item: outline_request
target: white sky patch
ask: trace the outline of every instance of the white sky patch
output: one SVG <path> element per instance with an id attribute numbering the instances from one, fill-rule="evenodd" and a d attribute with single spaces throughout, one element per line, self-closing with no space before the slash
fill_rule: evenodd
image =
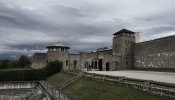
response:
<path id="1" fill-rule="evenodd" d="M 112 40 L 111 37 L 101 36 L 90 36 L 82 38 L 81 38 L 78 40 L 86 43 L 101 43 L 105 41 L 109 41 Z"/>
<path id="2" fill-rule="evenodd" d="M 175 34 L 174 30 L 173 32 L 167 32 L 165 33 L 152 35 L 151 37 L 144 39 L 147 40 L 151 40 L 164 37 L 171 36 L 175 35 Z"/>
<path id="3" fill-rule="evenodd" d="M 24 50 L 18 49 L 14 49 L 8 48 L 4 49 L 0 48 L 0 54 L 8 53 L 12 53 L 23 54 L 32 54 L 36 52 L 40 52 L 45 53 L 47 52 L 47 49 L 39 50 L 35 50 L 37 49 L 33 50 L 27 50 L 27 48 L 22 49 Z"/>

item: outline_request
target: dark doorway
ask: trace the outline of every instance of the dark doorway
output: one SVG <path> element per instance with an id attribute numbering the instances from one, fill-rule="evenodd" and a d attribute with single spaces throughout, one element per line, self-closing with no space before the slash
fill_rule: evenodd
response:
<path id="1" fill-rule="evenodd" d="M 102 71 L 102 67 L 103 63 L 102 64 L 102 59 L 99 59 L 99 71 Z"/>
<path id="2" fill-rule="evenodd" d="M 129 63 L 127 61 L 126 63 L 126 67 L 128 67 Z"/>
<path id="3" fill-rule="evenodd" d="M 76 70 L 77 66 L 77 60 L 74 60 L 73 62 L 74 70 Z"/>
<path id="4" fill-rule="evenodd" d="M 109 71 L 110 70 L 109 63 L 110 62 L 106 62 L 106 71 Z"/>
<path id="5" fill-rule="evenodd" d="M 95 69 L 97 69 L 97 61 L 95 61 L 94 68 Z"/>

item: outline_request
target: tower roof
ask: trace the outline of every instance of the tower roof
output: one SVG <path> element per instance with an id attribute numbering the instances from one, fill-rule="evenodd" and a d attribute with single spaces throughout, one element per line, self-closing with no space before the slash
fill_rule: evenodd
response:
<path id="1" fill-rule="evenodd" d="M 121 29 L 121 30 L 113 34 L 113 35 L 117 35 L 123 33 L 135 34 L 135 32 L 125 29 Z"/>
<path id="2" fill-rule="evenodd" d="M 64 47 L 64 45 L 59 42 L 55 43 L 51 46 L 59 46 L 62 47 L 60 46 Z"/>
<path id="3" fill-rule="evenodd" d="M 57 47 L 61 48 L 65 48 L 69 49 L 69 47 L 65 46 L 59 42 L 55 43 L 53 45 L 49 46 L 46 47 L 49 48 L 59 48 Z"/>

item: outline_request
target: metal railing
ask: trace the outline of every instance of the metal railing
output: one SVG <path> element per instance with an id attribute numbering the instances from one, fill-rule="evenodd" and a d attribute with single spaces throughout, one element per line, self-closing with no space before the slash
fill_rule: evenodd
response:
<path id="1" fill-rule="evenodd" d="M 76 77 L 74 77 L 71 79 L 65 82 L 59 86 L 58 85 L 59 90 L 63 90 L 65 88 L 69 86 L 78 80 L 83 76 L 83 72 L 79 73 Z"/>
<path id="2" fill-rule="evenodd" d="M 54 100 L 72 100 L 70 97 L 61 91 L 56 87 L 45 81 L 41 81 L 39 82 L 49 93 L 50 94 L 51 94 L 53 98 L 54 96 Z"/>

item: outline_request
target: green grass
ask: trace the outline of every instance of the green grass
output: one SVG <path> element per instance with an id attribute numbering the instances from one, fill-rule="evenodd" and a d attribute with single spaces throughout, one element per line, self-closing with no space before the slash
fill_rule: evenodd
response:
<path id="1" fill-rule="evenodd" d="M 12 68 L 10 69 L 0 69 L 0 71 L 4 71 L 15 70 L 32 70 L 32 68 Z"/>
<path id="2" fill-rule="evenodd" d="M 156 95 L 150 94 L 142 91 L 136 90 L 132 88 L 128 88 L 123 86 L 120 86 L 103 82 L 95 80 L 87 79 L 80 79 L 80 80 L 76 82 L 76 83 L 72 85 L 68 88 L 63 91 L 70 96 L 75 100 L 174 100 L 174 99 L 167 97 L 163 97 Z"/>
<path id="3" fill-rule="evenodd" d="M 175 68 L 134 68 L 132 69 L 131 70 L 146 71 L 150 71 L 163 72 L 175 72 Z"/>
<path id="4" fill-rule="evenodd" d="M 47 78 L 47 81 L 51 83 L 52 84 L 60 85 L 70 79 L 76 75 L 61 73 L 63 72 L 60 72 Z"/>

